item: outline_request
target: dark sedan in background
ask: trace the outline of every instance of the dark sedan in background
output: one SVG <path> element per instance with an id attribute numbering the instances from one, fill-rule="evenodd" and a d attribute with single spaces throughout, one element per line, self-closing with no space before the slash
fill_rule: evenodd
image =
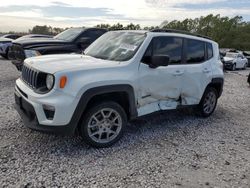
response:
<path id="1" fill-rule="evenodd" d="M 12 41 L 22 36 L 15 34 L 7 34 L 0 37 L 0 55 L 5 58 L 7 59 L 8 58 L 8 54 L 9 48 L 12 44 Z"/>
<path id="2" fill-rule="evenodd" d="M 8 55 L 10 47 L 11 47 L 13 42 L 17 42 L 17 41 L 29 39 L 34 38 L 50 38 L 54 37 L 50 35 L 34 34 L 30 34 L 22 36 L 14 34 L 7 34 L 9 35 L 5 35 L 1 37 L 0 38 L 0 55 L 6 59 L 8 59 Z"/>
<path id="3" fill-rule="evenodd" d="M 22 66 L 25 59 L 31 57 L 42 55 L 54 54 L 73 53 L 80 53 L 84 50 L 93 42 L 107 31 L 106 29 L 96 28 L 71 28 L 59 34 L 52 38 L 42 39 L 31 39 L 14 41 L 12 46 L 9 51 L 9 57 L 12 61 L 12 62 L 17 68 L 20 72 L 22 70 Z"/>

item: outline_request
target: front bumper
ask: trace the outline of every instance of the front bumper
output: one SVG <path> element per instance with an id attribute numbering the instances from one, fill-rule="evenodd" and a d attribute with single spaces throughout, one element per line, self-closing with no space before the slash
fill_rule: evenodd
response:
<path id="1" fill-rule="evenodd" d="M 36 130 L 40 131 L 66 135 L 71 135 L 75 133 L 75 129 L 76 125 L 71 121 L 72 115 L 74 111 L 74 101 L 69 99 L 69 97 L 62 96 L 60 97 L 54 93 L 52 97 L 48 97 L 43 98 L 31 95 L 30 89 L 26 88 L 25 84 L 19 79 L 16 83 L 15 92 L 15 107 L 17 111 L 21 117 L 25 125 L 30 128 Z M 52 120 L 48 119 L 45 114 L 43 107 L 44 104 L 54 106 L 56 110 L 55 109 L 55 114 Z M 72 104 L 69 106 L 67 105 Z"/>
<path id="2" fill-rule="evenodd" d="M 15 93 L 15 108 L 21 117 L 23 121 L 24 125 L 33 130 L 41 131 L 42 132 L 58 134 L 65 135 L 73 135 L 75 131 L 74 130 L 70 124 L 61 126 L 51 126 L 39 124 L 34 108 L 26 99 L 21 96 L 16 92 Z"/>
<path id="3" fill-rule="evenodd" d="M 0 42 L 0 55 L 6 55 L 6 50 L 10 45 L 7 43 L 4 44 L 4 43 L 1 44 Z"/>

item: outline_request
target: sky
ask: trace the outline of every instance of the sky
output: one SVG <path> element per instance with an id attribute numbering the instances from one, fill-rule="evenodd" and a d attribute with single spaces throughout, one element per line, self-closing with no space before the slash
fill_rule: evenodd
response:
<path id="1" fill-rule="evenodd" d="M 83 26 L 90 27 L 101 23 L 110 24 L 120 23 L 126 25 L 130 23 L 139 24 L 142 26 L 159 26 L 163 21 L 182 20 L 186 18 L 194 18 L 211 14 L 219 14 L 222 16 L 227 16 L 232 17 L 237 15 L 241 15 L 245 21 L 250 21 L 250 0 L 38 0 L 1 0 L 0 5 L 0 32 L 15 31 L 27 31 L 36 25 L 49 25 L 55 27 L 79 27 Z"/>

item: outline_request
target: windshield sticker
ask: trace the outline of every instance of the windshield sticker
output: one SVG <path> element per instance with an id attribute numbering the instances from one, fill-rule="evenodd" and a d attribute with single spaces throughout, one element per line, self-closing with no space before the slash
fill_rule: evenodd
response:
<path id="1" fill-rule="evenodd" d="M 137 47 L 138 46 L 127 44 L 123 44 L 125 43 L 121 44 L 119 48 L 131 51 L 135 51 Z"/>

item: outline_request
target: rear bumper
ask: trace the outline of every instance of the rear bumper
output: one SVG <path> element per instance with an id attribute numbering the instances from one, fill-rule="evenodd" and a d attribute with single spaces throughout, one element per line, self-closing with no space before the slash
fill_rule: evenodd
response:
<path id="1" fill-rule="evenodd" d="M 9 47 L 11 43 L 1 43 L 0 46 L 0 55 L 6 55 L 6 49 Z"/>

